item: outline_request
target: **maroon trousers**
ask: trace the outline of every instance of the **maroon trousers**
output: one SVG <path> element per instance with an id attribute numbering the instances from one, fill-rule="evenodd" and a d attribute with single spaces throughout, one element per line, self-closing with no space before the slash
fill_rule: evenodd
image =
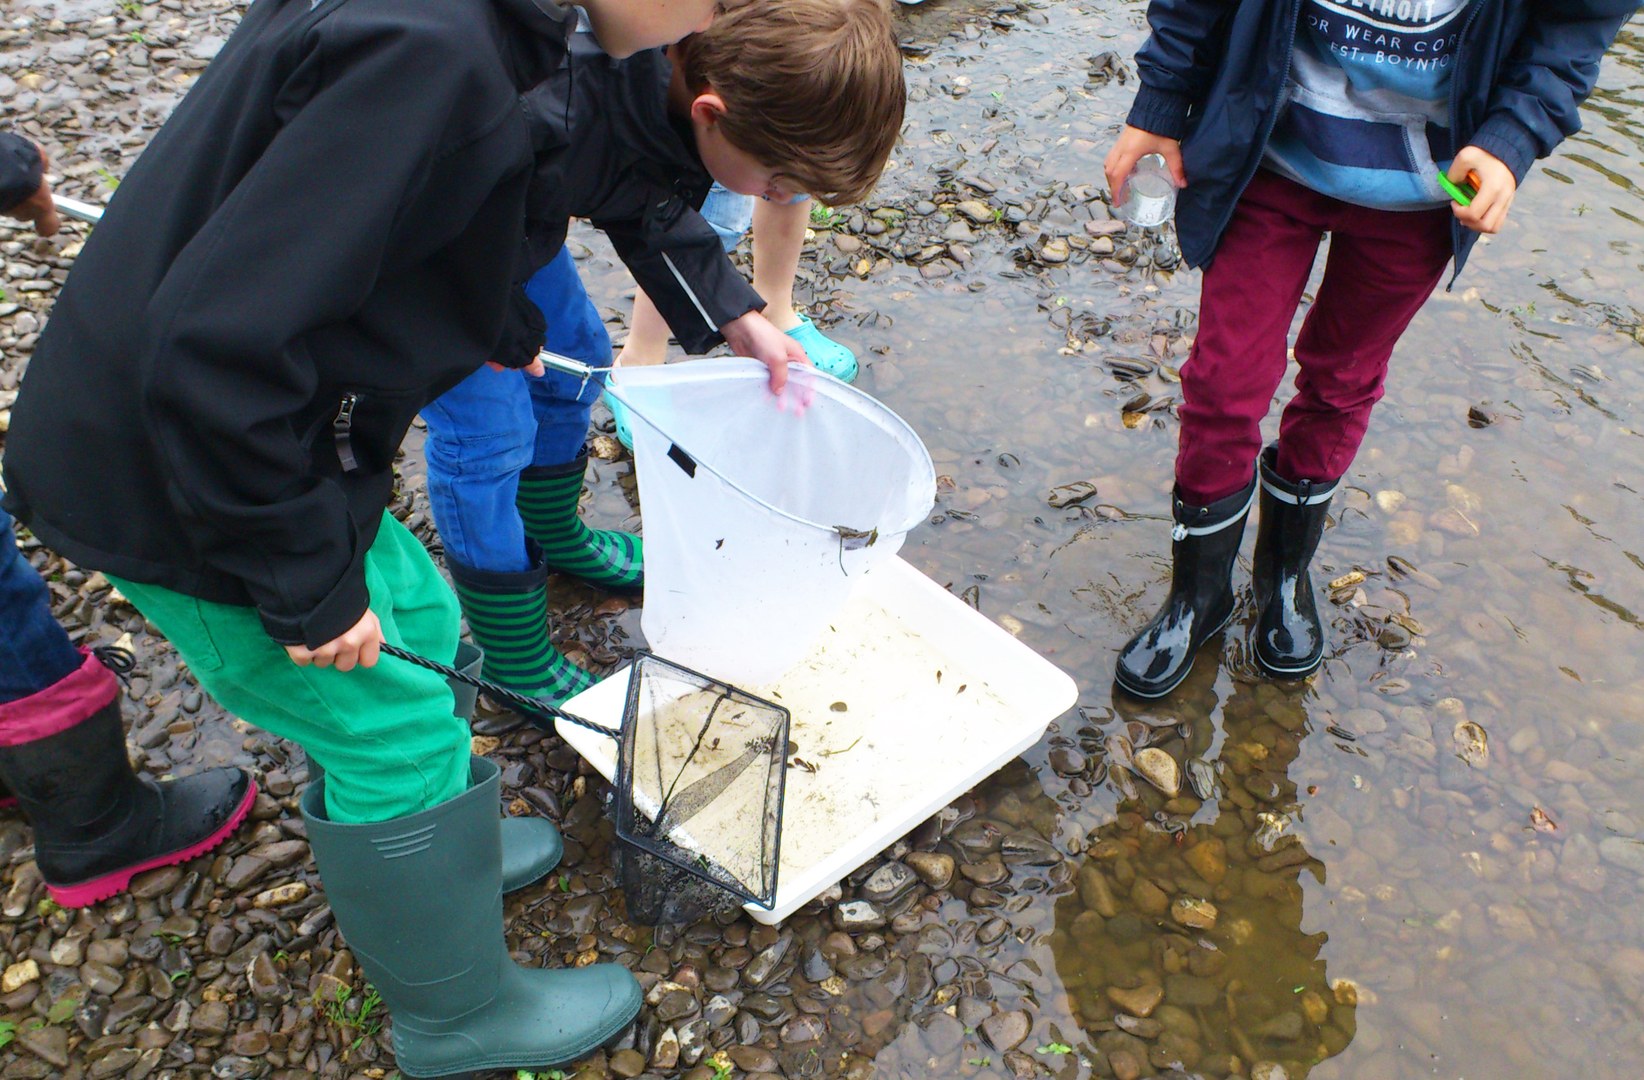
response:
<path id="1" fill-rule="evenodd" d="M 1261 444 L 1260 425 L 1286 372 L 1288 332 L 1324 233 L 1332 235 L 1324 277 L 1296 340 L 1297 392 L 1282 414 L 1277 470 L 1286 480 L 1329 483 L 1346 473 L 1366 432 L 1372 407 L 1381 398 L 1389 359 L 1398 339 L 1437 284 L 1452 253 L 1449 208 L 1401 213 L 1365 208 L 1319 194 L 1263 169 L 1245 191 L 1203 280 L 1198 334 L 1182 373 L 1183 400 L 1176 481 L 1186 502 L 1203 507 L 1249 485 Z"/>

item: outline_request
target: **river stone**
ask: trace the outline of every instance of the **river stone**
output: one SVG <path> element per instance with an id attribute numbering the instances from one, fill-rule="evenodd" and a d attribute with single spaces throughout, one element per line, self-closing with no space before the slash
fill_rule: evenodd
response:
<path id="1" fill-rule="evenodd" d="M 676 989 L 665 994 L 656 1005 L 656 1017 L 661 1023 L 668 1024 L 697 1012 L 697 1002 L 690 992 L 682 989 Z"/>
<path id="2" fill-rule="evenodd" d="M 1209 1006 L 1217 1000 L 1219 993 L 1216 985 L 1208 980 L 1185 974 L 1174 974 L 1166 976 L 1166 992 L 1173 1004 L 1188 1008 Z"/>
<path id="3" fill-rule="evenodd" d="M 996 853 L 988 855 L 977 862 L 962 865 L 959 870 L 963 876 L 978 885 L 985 886 L 996 884 L 1008 878 L 1008 872 L 1000 856 Z"/>
<path id="4" fill-rule="evenodd" d="M 964 1028 L 957 1019 L 944 1013 L 936 1013 L 921 1024 L 926 1044 L 933 1053 L 938 1056 L 947 1054 L 956 1050 L 962 1045 L 965 1035 Z"/>
<path id="5" fill-rule="evenodd" d="M 1063 857 L 1054 845 L 1040 837 L 1029 833 L 1015 833 L 1002 839 L 1000 856 L 1008 863 L 1040 867 L 1052 866 L 1061 862 Z"/>
<path id="6" fill-rule="evenodd" d="M 1163 916 L 1170 908 L 1170 900 L 1167 894 L 1147 878 L 1138 878 L 1132 889 L 1131 897 L 1138 910 L 1149 916 Z"/>
<path id="7" fill-rule="evenodd" d="M 1120 1050 L 1112 1053 L 1109 1057 L 1109 1063 L 1116 1080 L 1138 1080 L 1142 1075 L 1142 1063 L 1135 1054 L 1127 1050 Z"/>
<path id="8" fill-rule="evenodd" d="M 994 822 L 977 819 L 973 819 L 958 826 L 951 835 L 952 842 L 960 848 L 962 852 L 973 858 L 980 857 L 998 850 L 1003 838 L 1003 830 Z"/>
<path id="9" fill-rule="evenodd" d="M 1173 757 L 1158 747 L 1147 747 L 1135 752 L 1133 759 L 1138 773 L 1152 785 L 1169 797 L 1174 797 L 1180 792 L 1181 780 L 1180 768 Z"/>
<path id="10" fill-rule="evenodd" d="M 1080 869 L 1077 881 L 1079 896 L 1085 907 L 1096 912 L 1105 918 L 1112 919 L 1120 913 L 1120 908 L 1103 873 L 1094 862 L 1086 862 Z"/>
<path id="11" fill-rule="evenodd" d="M 77 936 L 62 939 L 53 944 L 49 951 L 49 958 L 52 964 L 66 968 L 79 966 L 82 962 L 84 939 Z"/>
<path id="12" fill-rule="evenodd" d="M 756 988 L 761 986 L 773 975 L 785 956 L 793 939 L 789 936 L 785 936 L 756 956 L 743 971 L 743 979 Z"/>
<path id="13" fill-rule="evenodd" d="M 1215 905 L 1206 900 L 1181 896 L 1171 904 L 1171 916 L 1183 926 L 1195 929 L 1209 929 L 1215 925 L 1218 915 Z"/>
<path id="14" fill-rule="evenodd" d="M 256 955 L 247 973 L 247 978 L 252 997 L 262 1001 L 270 1001 L 281 997 L 284 992 L 283 982 L 274 963 L 267 953 Z"/>
<path id="15" fill-rule="evenodd" d="M 954 208 L 972 222 L 978 224 L 984 224 L 992 222 L 995 216 L 993 209 L 985 203 L 978 200 L 964 200 Z"/>
<path id="16" fill-rule="evenodd" d="M 1155 1039 L 1163 1032 L 1163 1026 L 1158 1020 L 1134 1017 L 1126 1013 L 1121 1012 L 1114 1016 L 1114 1022 L 1121 1030 L 1145 1039 Z"/>
<path id="17" fill-rule="evenodd" d="M 226 1033 L 232 1020 L 226 1004 L 220 1001 L 206 1001 L 197 1006 L 189 1026 L 191 1030 L 198 1035 L 207 1038 L 216 1038 Z"/>
<path id="18" fill-rule="evenodd" d="M 1225 842 L 1218 837 L 1208 837 L 1185 851 L 1182 857 L 1203 880 L 1212 885 L 1220 884 L 1226 876 L 1228 869 Z"/>
<path id="19" fill-rule="evenodd" d="M 269 1051 L 271 1043 L 268 1033 L 256 1030 L 238 1032 L 230 1041 L 230 1050 L 235 1054 L 245 1057 L 261 1057 Z"/>
<path id="20" fill-rule="evenodd" d="M 1301 1038 L 1304 1030 L 1304 1020 L 1299 1012 L 1286 1011 L 1263 1023 L 1254 1030 L 1257 1035 L 1264 1038 L 1292 1041 Z"/>
<path id="21" fill-rule="evenodd" d="M 952 856 L 946 854 L 915 851 L 905 855 L 904 861 L 926 886 L 936 890 L 945 889 L 951 884 L 955 868 L 955 862 Z"/>
<path id="22" fill-rule="evenodd" d="M 141 1055 L 136 1050 L 128 1048 L 116 1048 L 93 1062 L 86 1074 L 89 1080 L 104 1080 L 130 1073 Z M 213 1068 L 213 1076 L 231 1077 L 236 1074 L 220 1074 Z M 250 1076 L 249 1072 L 237 1074 L 241 1076 Z"/>
<path id="23" fill-rule="evenodd" d="M 112 938 L 108 939 L 92 941 L 85 947 L 85 956 L 87 960 L 105 964 L 117 968 L 124 966 L 129 958 L 130 952 L 128 943 L 122 938 Z"/>
<path id="24" fill-rule="evenodd" d="M 726 1051 L 732 1062 L 746 1073 L 776 1073 L 779 1068 L 777 1060 L 769 1051 L 757 1046 L 735 1046 Z"/>
<path id="25" fill-rule="evenodd" d="M 901 862 L 889 862 L 875 870 L 859 889 L 861 897 L 878 904 L 889 904 L 900 898 L 913 888 L 919 879 L 914 870 Z"/>
<path id="26" fill-rule="evenodd" d="M 145 872 L 133 878 L 127 890 L 130 895 L 139 900 L 157 898 L 171 891 L 180 881 L 184 873 L 178 866 L 168 866 Z"/>
<path id="27" fill-rule="evenodd" d="M 1077 775 L 1084 772 L 1088 765 L 1087 757 L 1078 750 L 1070 747 L 1053 747 L 1048 754 L 1048 763 L 1053 771 L 1064 777 Z"/>
<path id="28" fill-rule="evenodd" d="M 1286 1069 L 1279 1063 L 1268 1061 L 1256 1062 L 1251 1068 L 1250 1080 L 1289 1080 L 1289 1075 Z"/>
<path id="29" fill-rule="evenodd" d="M 272 869 L 272 865 L 268 860 L 247 853 L 235 859 L 223 880 L 224 887 L 233 892 L 238 892 L 259 880 Z"/>
<path id="30" fill-rule="evenodd" d="M 677 1063 L 680 1055 L 680 1043 L 676 1029 L 669 1027 L 664 1030 L 657 1040 L 652 1052 L 651 1064 L 659 1069 L 666 1070 L 672 1069 Z"/>
<path id="31" fill-rule="evenodd" d="M 1106 989 L 1106 995 L 1114 1005 L 1133 1016 L 1141 1018 L 1148 1018 L 1164 999 L 1164 990 L 1158 986 L 1145 986 L 1137 988 L 1124 988 L 1111 986 Z"/>
<path id="32" fill-rule="evenodd" d="M 781 1028 L 779 1037 L 783 1043 L 790 1044 L 811 1042 L 821 1039 L 826 1031 L 823 1021 L 818 1017 L 807 1015 L 800 1015 Z"/>
<path id="33" fill-rule="evenodd" d="M 1597 846 L 1600 857 L 1605 861 L 1644 876 L 1644 842 L 1627 837 L 1611 836 L 1600 841 Z"/>
<path id="34" fill-rule="evenodd" d="M 993 1015 L 981 1024 L 981 1033 L 991 1047 L 1002 1053 L 1014 1049 L 1024 1041 L 1031 1032 L 1032 1022 L 1026 1011 L 1012 1011 Z"/>
<path id="35" fill-rule="evenodd" d="M 840 930 L 851 933 L 857 933 L 875 930 L 885 927 L 888 921 L 882 911 L 872 902 L 865 900 L 855 900 L 839 904 L 834 911 L 834 923 Z"/>
<path id="36" fill-rule="evenodd" d="M 0 992 L 9 994 L 28 984 L 37 980 L 40 976 L 40 970 L 37 962 L 30 957 L 6 967 L 4 974 L 0 974 Z"/>
<path id="37" fill-rule="evenodd" d="M 16 1036 L 20 1045 L 34 1055 L 59 1068 L 66 1068 L 68 1064 L 68 1032 L 65 1028 L 55 1025 L 38 1026 L 34 1023 L 24 1023 L 18 1031 Z"/>
<path id="38" fill-rule="evenodd" d="M 614 1075 L 625 1080 L 631 1080 L 644 1072 L 647 1064 L 645 1056 L 633 1049 L 622 1049 L 613 1054 L 609 1060 L 609 1068 Z"/>
<path id="39" fill-rule="evenodd" d="M 80 967 L 79 974 L 86 987 L 94 993 L 111 996 L 120 989 L 124 979 L 119 971 L 107 965 L 92 961 L 88 961 Z"/>

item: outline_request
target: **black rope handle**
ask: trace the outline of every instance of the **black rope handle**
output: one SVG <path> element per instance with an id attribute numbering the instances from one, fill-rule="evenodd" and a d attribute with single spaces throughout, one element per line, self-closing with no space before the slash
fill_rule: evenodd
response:
<path id="1" fill-rule="evenodd" d="M 621 730 L 606 727 L 558 708 L 539 699 L 532 698 L 489 681 L 467 674 L 447 665 L 426 658 L 418 654 L 384 642 L 379 649 L 383 653 L 474 687 L 496 699 L 509 705 L 524 715 L 538 722 L 562 720 L 595 732 L 613 740 L 620 741 Z"/>

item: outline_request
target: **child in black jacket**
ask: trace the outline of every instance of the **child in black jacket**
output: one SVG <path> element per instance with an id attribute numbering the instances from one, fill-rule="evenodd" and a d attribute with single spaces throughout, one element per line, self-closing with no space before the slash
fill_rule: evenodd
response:
<path id="1" fill-rule="evenodd" d="M 384 639 L 448 661 L 456 655 L 456 603 L 416 539 L 386 512 L 397 446 L 418 409 L 490 359 L 526 365 L 537 352 L 519 283 L 526 277 L 525 212 L 535 156 L 519 97 L 560 65 L 576 10 L 538 0 L 256 0 L 213 63 L 125 178 L 62 291 L 15 405 L 5 461 L 7 507 L 41 539 L 82 565 L 101 569 L 174 644 L 206 689 L 245 719 L 302 745 L 327 775 L 302 795 L 310 840 L 338 925 L 392 1013 L 398 1068 L 409 1076 L 554 1065 L 590 1052 L 630 1023 L 641 1001 L 633 976 L 615 964 L 559 971 L 521 969 L 508 958 L 501 921 L 503 851 L 495 765 L 469 755 L 469 731 L 444 680 L 398 662 L 375 663 Z M 620 55 L 675 40 L 711 20 L 712 0 L 590 0 L 584 5 L 606 49 Z M 509 831 L 512 883 L 548 872 L 561 848 L 550 824 Z"/>
<path id="2" fill-rule="evenodd" d="M 717 17 L 710 28 L 670 48 L 614 60 L 579 33 L 561 70 L 526 96 L 540 154 L 530 208 L 532 262 L 545 265 L 528 288 L 545 313 L 552 347 L 602 369 L 610 363 L 610 341 L 561 246 L 570 217 L 585 217 L 602 229 L 690 352 L 703 352 L 722 341 L 770 365 L 773 387 L 786 377 L 788 362 L 806 362 L 804 347 L 761 315 L 765 303 L 731 264 L 717 232 L 697 212 L 716 175 L 750 193 L 789 198 L 812 189 L 834 204 L 861 199 L 877 178 L 899 132 L 905 99 L 899 47 L 880 0 L 785 0 L 780 4 L 752 3 Z M 641 587 L 643 560 L 638 536 L 586 527 L 577 515 L 587 458 L 583 440 L 600 381 L 482 369 L 426 408 L 429 499 L 469 628 L 485 655 L 485 675 L 515 690 L 557 702 L 584 689 L 592 678 L 552 646 L 547 623 L 546 578 L 552 570 L 612 590 Z"/>

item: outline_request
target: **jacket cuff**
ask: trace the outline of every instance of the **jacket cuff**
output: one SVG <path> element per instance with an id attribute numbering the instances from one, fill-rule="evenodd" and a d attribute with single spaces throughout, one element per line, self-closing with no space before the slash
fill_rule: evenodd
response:
<path id="1" fill-rule="evenodd" d="M 1180 140 L 1185 134 L 1192 101 L 1187 95 L 1150 86 L 1144 83 L 1138 91 L 1126 122 L 1131 126 L 1162 137 Z"/>
<path id="2" fill-rule="evenodd" d="M 302 645 L 312 649 L 319 648 L 353 628 L 369 608 L 370 599 L 362 567 L 354 565 L 328 595 L 309 611 L 295 616 L 273 612 L 259 605 L 257 611 L 265 630 L 276 643 L 283 645 Z"/>
<path id="3" fill-rule="evenodd" d="M 1469 142 L 1502 161 L 1513 173 L 1516 183 L 1521 184 L 1538 155 L 1533 135 L 1507 113 L 1496 113 L 1486 119 Z"/>
<path id="4" fill-rule="evenodd" d="M 711 313 L 719 328 L 751 312 L 763 311 L 767 304 L 752 287 L 738 275 L 739 289 L 735 286 L 727 290 L 727 295 L 713 298 Z M 673 331 L 682 350 L 691 355 L 702 355 L 724 342 L 722 332 L 708 329 L 706 324 L 693 320 L 685 332 Z"/>
<path id="5" fill-rule="evenodd" d="M 0 133 L 0 213 L 8 213 L 38 190 L 43 178 L 43 166 L 39 149 L 29 139 L 10 133 Z"/>

